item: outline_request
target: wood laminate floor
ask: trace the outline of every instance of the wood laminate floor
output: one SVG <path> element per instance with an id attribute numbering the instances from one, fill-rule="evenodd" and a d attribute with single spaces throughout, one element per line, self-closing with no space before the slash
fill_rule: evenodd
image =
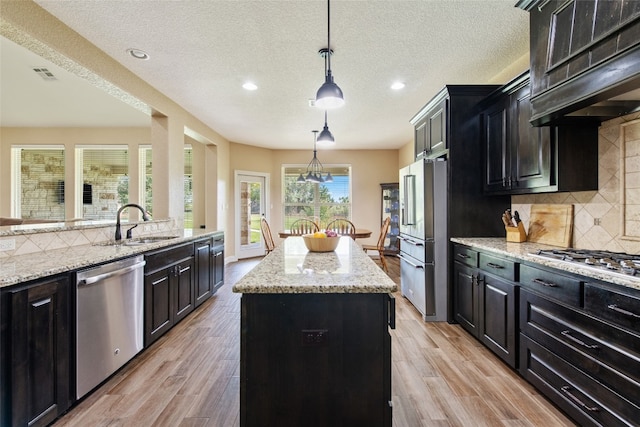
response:
<path id="1" fill-rule="evenodd" d="M 261 260 L 252 258 L 225 266 L 225 284 L 215 295 L 56 422 L 55 427 L 78 426 L 208 426 L 239 427 L 239 389 L 240 295 L 231 292 L 231 286 Z M 425 323 L 415 309 L 398 291 L 396 295 L 396 329 L 392 331 L 392 383 L 394 427 L 443 426 L 571 426 L 575 425 L 525 381 L 459 326 L 441 322 Z M 399 259 L 389 258 L 389 276 L 399 285 Z"/>

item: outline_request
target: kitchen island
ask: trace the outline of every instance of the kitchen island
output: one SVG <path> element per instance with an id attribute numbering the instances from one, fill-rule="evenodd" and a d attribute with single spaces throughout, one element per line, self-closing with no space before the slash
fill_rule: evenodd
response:
<path id="1" fill-rule="evenodd" d="M 312 253 L 307 250 L 302 237 L 289 237 L 232 288 L 234 292 L 242 293 L 241 310 L 240 425 L 244 427 L 274 425 L 335 426 L 391 426 L 391 339 L 388 328 L 395 325 L 394 301 L 390 294 L 398 287 L 364 252 L 351 238 L 343 237 L 334 252 Z"/>

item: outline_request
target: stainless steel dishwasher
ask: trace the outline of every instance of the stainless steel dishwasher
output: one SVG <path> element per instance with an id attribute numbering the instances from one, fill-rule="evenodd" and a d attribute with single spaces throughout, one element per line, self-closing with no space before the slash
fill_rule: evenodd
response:
<path id="1" fill-rule="evenodd" d="M 90 391 L 126 363 L 143 348 L 143 284 L 144 280 L 143 269 L 145 264 L 144 257 L 140 255 L 81 271 L 77 273 L 76 348 L 76 394 L 78 399 Z"/>

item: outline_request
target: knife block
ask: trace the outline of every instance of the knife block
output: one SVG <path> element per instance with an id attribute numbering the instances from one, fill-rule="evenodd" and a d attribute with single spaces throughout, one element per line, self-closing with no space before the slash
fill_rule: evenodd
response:
<path id="1" fill-rule="evenodd" d="M 519 222 L 517 227 L 507 226 L 505 227 L 506 231 L 506 240 L 509 242 L 523 242 L 527 241 L 527 235 L 522 222 Z"/>

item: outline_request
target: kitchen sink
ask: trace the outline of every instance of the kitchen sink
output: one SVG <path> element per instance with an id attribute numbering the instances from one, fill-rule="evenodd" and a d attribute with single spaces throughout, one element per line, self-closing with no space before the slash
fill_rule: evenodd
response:
<path id="1" fill-rule="evenodd" d="M 169 240 L 181 237 L 177 235 L 170 235 L 168 236 L 146 236 L 134 239 L 123 239 L 119 241 L 112 240 L 104 242 L 94 243 L 94 246 L 139 246 L 147 244 L 155 243 Z"/>

